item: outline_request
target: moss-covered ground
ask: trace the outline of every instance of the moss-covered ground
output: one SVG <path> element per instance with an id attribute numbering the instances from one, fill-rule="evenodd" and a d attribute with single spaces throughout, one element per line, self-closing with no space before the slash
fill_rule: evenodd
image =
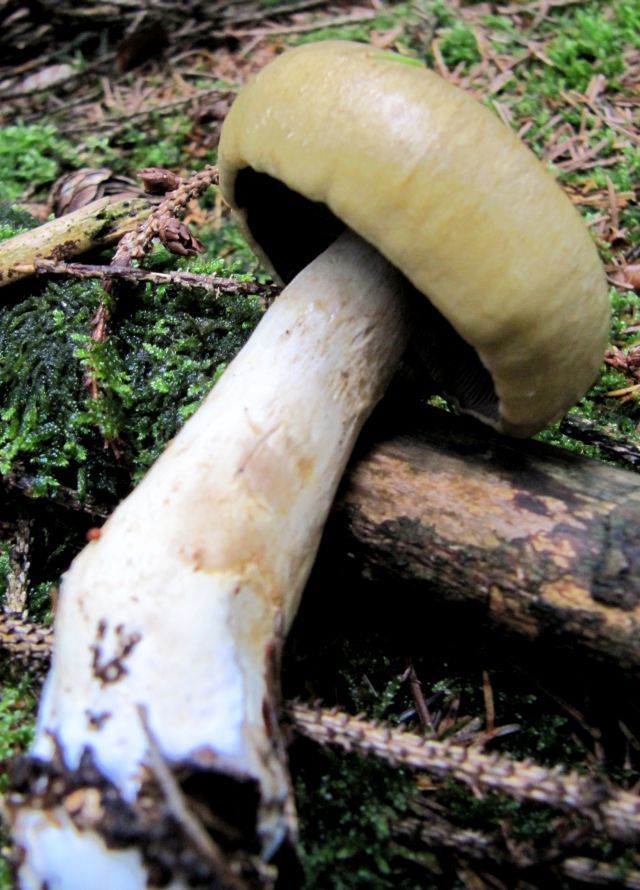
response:
<path id="1" fill-rule="evenodd" d="M 114 174 L 134 177 L 141 167 L 161 165 L 183 175 L 214 161 L 220 122 L 240 83 L 287 45 L 334 37 L 365 40 L 420 61 L 478 97 L 527 142 L 558 179 L 584 217 L 607 268 L 613 314 L 610 348 L 598 383 L 565 420 L 540 438 L 604 460 L 616 461 L 616 443 L 640 449 L 640 133 L 640 0 L 539 0 L 498 3 L 429 0 L 401 3 L 336 1 L 316 4 L 232 3 L 209 37 L 196 29 L 180 43 L 161 41 L 132 66 L 110 56 L 121 37 L 115 20 L 97 34 L 87 24 L 50 22 L 49 30 L 12 42 L 9 18 L 0 45 L 7 49 L 0 79 L 12 81 L 0 108 L 0 239 L 31 228 L 50 214 L 49 191 L 59 176 L 86 167 L 109 167 Z M 18 590 L 32 619 L 50 618 L 50 592 L 91 528 L 128 492 L 222 372 L 263 313 L 262 287 L 267 281 L 212 189 L 187 214 L 190 226 L 207 248 L 202 257 L 178 260 L 159 246 L 144 261 L 151 270 L 183 268 L 255 281 L 254 296 L 218 295 L 173 285 L 120 287 L 108 296 L 99 284 L 41 277 L 0 292 L 0 593 Z M 520 727 L 497 746 L 516 757 L 591 770 L 631 789 L 639 782 L 640 716 L 633 679 L 576 653 L 537 649 L 484 629 L 466 609 L 425 601 L 418 590 L 365 581 L 344 551 L 327 540 L 286 653 L 284 691 L 416 729 L 415 703 L 405 676 L 412 665 L 429 703 L 450 735 L 472 720 L 480 732 L 488 720 Z M 461 786 L 295 740 L 290 753 L 301 821 L 300 853 L 309 890 L 575 887 L 582 883 L 562 865 L 571 856 L 608 864 L 608 884 L 639 887 L 640 857 L 620 843 L 588 832 L 578 816 L 515 803 L 505 796 L 474 794 Z M 28 747 L 39 682 L 6 663 L 0 700 L 0 760 Z M 421 843 L 401 829 L 409 814 L 434 826 L 473 830 L 484 837 L 484 856 L 462 840 Z M 109 337 L 96 349 L 90 324 L 100 301 L 107 300 L 112 313 Z M 41 68 L 50 82 L 25 93 L 25 74 Z M 56 82 L 51 67 L 69 65 L 69 80 Z M 99 398 L 90 398 L 87 374 L 99 383 Z M 487 688 L 491 688 L 495 715 L 488 716 Z M 0 890 L 10 885 L 0 870 Z"/>

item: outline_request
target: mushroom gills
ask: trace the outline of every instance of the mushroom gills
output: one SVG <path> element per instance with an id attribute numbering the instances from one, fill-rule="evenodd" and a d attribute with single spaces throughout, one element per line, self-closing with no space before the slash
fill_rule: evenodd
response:
<path id="1" fill-rule="evenodd" d="M 273 177 L 247 167 L 237 173 L 234 197 L 249 233 L 279 278 L 286 284 L 337 239 L 345 226 L 324 203 L 311 201 Z M 463 411 L 492 424 L 499 422 L 499 402 L 490 373 L 482 363 L 474 348 L 460 336 L 448 320 L 405 278 L 407 292 L 414 292 L 411 307 L 414 334 L 411 339 L 404 364 L 405 375 L 422 395 L 430 388 L 432 394 L 441 394 Z"/>
<path id="2" fill-rule="evenodd" d="M 486 423 L 495 424 L 500 420 L 499 403 L 491 375 L 480 359 L 474 348 L 459 335 L 448 320 L 427 300 L 416 291 L 416 298 L 411 305 L 413 316 L 412 335 L 405 357 L 404 367 L 410 378 L 415 381 L 418 392 L 424 394 L 426 376 L 431 383 L 433 394 L 441 395 L 458 407 L 460 411 L 475 416 Z"/>

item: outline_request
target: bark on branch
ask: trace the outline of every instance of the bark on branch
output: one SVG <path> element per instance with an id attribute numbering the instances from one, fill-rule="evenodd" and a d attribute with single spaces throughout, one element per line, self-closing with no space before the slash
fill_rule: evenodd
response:
<path id="1" fill-rule="evenodd" d="M 115 243 L 127 232 L 135 228 L 137 224 L 148 216 L 157 203 L 143 198 L 114 200 L 109 197 L 104 197 L 70 213 L 0 243 L 0 288 L 32 275 L 37 271 L 36 259 L 65 260 L 83 253 L 91 249 Z"/>
<path id="2" fill-rule="evenodd" d="M 542 443 L 517 442 L 486 433 L 460 419 L 434 410 L 427 413 L 428 424 L 376 441 L 349 471 L 337 508 L 368 574 L 424 582 L 425 597 L 437 594 L 451 600 L 471 600 L 483 608 L 488 618 L 528 638 L 576 642 L 587 649 L 613 659 L 622 667 L 637 672 L 640 664 L 640 476 Z"/>

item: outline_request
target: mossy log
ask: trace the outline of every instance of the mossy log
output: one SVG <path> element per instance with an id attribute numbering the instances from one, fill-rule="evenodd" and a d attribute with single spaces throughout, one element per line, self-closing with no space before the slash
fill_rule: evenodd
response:
<path id="1" fill-rule="evenodd" d="M 104 197 L 70 213 L 0 243 L 0 288 L 37 272 L 36 259 L 65 260 L 93 249 L 114 243 L 148 216 L 155 205 L 145 198 L 131 198 L 115 200 L 111 197 Z"/>
<path id="2" fill-rule="evenodd" d="M 449 414 L 428 411 L 429 424 L 374 441 L 351 467 L 338 502 L 338 523 L 348 522 L 349 545 L 369 576 L 423 582 L 425 596 L 443 596 L 454 601 L 473 601 L 488 619 L 531 639 L 578 644 L 636 672 L 640 667 L 640 475 L 537 442 L 519 442 L 490 434 Z"/>

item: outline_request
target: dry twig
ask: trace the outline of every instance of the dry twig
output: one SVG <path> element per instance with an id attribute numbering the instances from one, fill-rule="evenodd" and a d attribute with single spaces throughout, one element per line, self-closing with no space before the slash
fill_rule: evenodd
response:
<path id="1" fill-rule="evenodd" d="M 24 614 L 27 604 L 28 575 L 30 566 L 31 523 L 21 516 L 16 523 L 15 535 L 10 550 L 9 557 L 10 571 L 7 578 L 7 584 L 3 599 L 3 612 Z"/>
<path id="2" fill-rule="evenodd" d="M 134 259 L 140 260 L 147 251 L 153 239 L 158 236 L 162 227 L 169 218 L 181 216 L 190 201 L 202 195 L 206 189 L 218 183 L 218 172 L 216 167 L 208 165 L 204 169 L 185 180 L 175 189 L 169 192 L 165 198 L 139 226 L 135 232 L 128 233 L 120 242 L 112 261 L 113 266 L 126 266 L 131 264 Z"/>
<path id="3" fill-rule="evenodd" d="M 596 829 L 627 843 L 640 841 L 640 796 L 616 787 L 607 782 L 558 767 L 548 768 L 529 761 L 515 761 L 507 757 L 446 741 L 438 741 L 412 733 L 401 731 L 335 710 L 318 708 L 294 701 L 287 706 L 287 713 L 297 731 L 321 744 L 339 746 L 346 750 L 379 757 L 393 764 L 420 769 L 454 778 L 480 791 L 500 791 L 520 800 L 534 801 L 566 811 L 575 811 L 590 819 Z"/>
<path id="4" fill-rule="evenodd" d="M 32 268 L 38 273 L 66 276 L 82 280 L 95 279 L 104 281 L 119 280 L 135 283 L 148 282 L 158 285 L 172 284 L 189 289 L 201 289 L 214 294 L 225 293 L 243 295 L 260 293 L 266 302 L 274 297 L 279 289 L 272 285 L 260 285 L 253 281 L 243 281 L 233 278 L 195 273 L 184 271 L 156 272 L 133 267 L 122 267 L 37 260 Z"/>
<path id="5" fill-rule="evenodd" d="M 212 33 L 214 37 L 223 38 L 233 37 L 237 39 L 250 38 L 261 38 L 311 32 L 330 28 L 356 24 L 373 19 L 376 14 L 375 10 L 369 10 L 356 14 L 319 18 L 311 22 L 298 24 L 239 30 L 230 29 Z"/>

